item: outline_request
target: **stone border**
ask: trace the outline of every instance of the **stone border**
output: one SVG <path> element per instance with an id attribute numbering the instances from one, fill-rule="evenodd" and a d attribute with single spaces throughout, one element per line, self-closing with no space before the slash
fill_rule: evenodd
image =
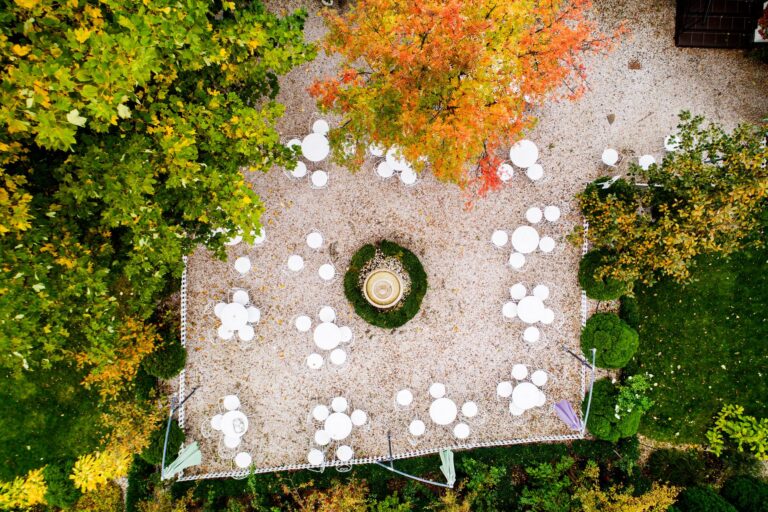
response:
<path id="1" fill-rule="evenodd" d="M 321 466 L 306 464 L 297 464 L 259 468 L 237 471 L 227 471 L 196 474 L 186 476 L 181 472 L 178 481 L 190 481 L 219 478 L 246 478 L 251 472 L 257 474 L 308 469 L 313 470 L 323 470 L 327 467 L 349 468 L 353 465 L 366 464 L 390 460 L 388 456 L 357 458 L 347 462 L 335 461 L 326 462 Z M 427 448 L 403 453 L 393 454 L 391 460 L 398 460 L 434 454 L 444 450 L 468 450 L 489 447 L 507 446 L 530 443 L 564 441 L 584 439 L 586 430 L 586 425 L 583 431 L 575 434 L 552 436 L 537 436 L 495 441 L 489 441 L 466 444 L 460 444 L 435 448 Z M 184 268 L 181 279 L 181 332 L 180 337 L 182 346 L 186 347 L 187 282 L 187 256 L 183 257 Z M 582 289 L 581 296 L 581 323 L 582 327 L 586 324 L 588 309 L 586 292 Z M 180 372 L 178 397 L 182 400 L 185 395 L 185 368 Z M 582 257 L 588 250 L 587 236 L 589 225 L 588 221 L 583 220 L 584 238 L 582 249 Z M 581 380 L 582 396 L 586 395 L 586 382 L 587 373 L 584 365 L 580 363 L 581 371 Z M 184 403 L 178 410 L 178 421 L 180 428 L 184 430 Z"/>

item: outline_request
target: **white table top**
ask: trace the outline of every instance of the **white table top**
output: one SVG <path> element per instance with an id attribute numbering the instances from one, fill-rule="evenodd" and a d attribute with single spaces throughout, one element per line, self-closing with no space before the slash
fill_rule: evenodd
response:
<path id="1" fill-rule="evenodd" d="M 316 345 L 323 350 L 332 350 L 338 346 L 341 340 L 341 335 L 339 327 L 336 324 L 328 322 L 322 322 L 314 330 L 313 338 Z"/>
<path id="2" fill-rule="evenodd" d="M 525 410 L 537 406 L 541 397 L 539 397 L 540 392 L 534 384 L 527 382 L 523 382 L 515 387 L 512 394 L 512 402 L 518 407 Z"/>
<path id="3" fill-rule="evenodd" d="M 231 303 L 222 308 L 221 317 L 222 325 L 227 329 L 232 330 L 236 330 L 246 325 L 248 318 L 248 314 L 244 305 L 237 303 Z"/>
<path id="4" fill-rule="evenodd" d="M 327 417 L 324 424 L 324 429 L 330 436 L 334 440 L 342 440 L 348 437 L 352 430 L 353 425 L 351 419 L 347 414 L 336 412 L 334 412 Z"/>
<path id="5" fill-rule="evenodd" d="M 603 151 L 602 156 L 602 162 L 607 165 L 613 165 L 617 163 L 619 158 L 618 152 L 615 149 L 609 148 Z"/>
<path id="6" fill-rule="evenodd" d="M 451 400 L 447 398 L 439 398 L 432 402 L 429 411 L 430 417 L 435 424 L 443 425 L 447 425 L 454 421 L 458 412 L 456 404 Z"/>
<path id="7" fill-rule="evenodd" d="M 519 226 L 513 233 L 511 238 L 512 244 L 515 250 L 523 254 L 531 253 L 536 250 L 539 243 L 539 234 L 532 226 Z"/>
<path id="8" fill-rule="evenodd" d="M 527 168 L 536 163 L 539 155 L 537 145 L 528 139 L 523 139 L 512 146 L 509 152 L 510 159 L 514 165 L 523 168 Z"/>
<path id="9" fill-rule="evenodd" d="M 240 437 L 248 430 L 248 420 L 244 413 L 238 410 L 232 410 L 234 411 L 229 411 L 223 414 L 221 422 L 221 431 L 225 436 L 234 437 Z"/>
<path id="10" fill-rule="evenodd" d="M 520 300 L 517 307 L 517 315 L 523 322 L 531 324 L 539 321 L 545 308 L 542 300 L 534 296 L 527 296 Z"/>
<path id="11" fill-rule="evenodd" d="M 323 160 L 329 155 L 330 147 L 327 139 L 323 134 L 313 133 L 306 136 L 301 143 L 301 150 L 304 157 L 313 162 L 318 162 Z"/>

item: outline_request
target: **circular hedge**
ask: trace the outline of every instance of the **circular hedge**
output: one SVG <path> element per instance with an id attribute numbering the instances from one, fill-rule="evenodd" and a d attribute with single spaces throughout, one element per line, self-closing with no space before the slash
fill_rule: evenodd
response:
<path id="1" fill-rule="evenodd" d="M 185 350 L 177 336 L 165 333 L 165 340 L 157 349 L 142 360 L 142 365 L 144 369 L 149 375 L 166 380 L 175 377 L 185 367 L 187 354 Z"/>
<path id="2" fill-rule="evenodd" d="M 579 264 L 578 278 L 579 284 L 585 291 L 589 298 L 597 300 L 613 300 L 618 298 L 628 292 L 631 287 L 631 283 L 608 277 L 598 279 L 594 276 L 601 268 L 609 263 L 611 257 L 608 253 L 598 250 L 593 250 L 584 255 Z"/>
<path id="3" fill-rule="evenodd" d="M 637 433 L 642 415 L 642 408 L 636 407 L 630 412 L 622 415 L 616 419 L 616 407 L 618 395 L 618 390 L 607 377 L 595 382 L 593 387 L 591 407 L 589 416 L 587 420 L 587 428 L 596 438 L 616 443 L 620 438 L 631 437 Z M 589 401 L 587 395 L 582 403 L 582 412 L 586 415 L 586 408 Z"/>
<path id="4" fill-rule="evenodd" d="M 626 365 L 638 349 L 639 343 L 638 333 L 616 315 L 612 313 L 597 313 L 588 319 L 581 335 L 581 345 L 583 353 L 591 361 L 591 349 L 596 347 L 596 366 L 603 368 L 621 368 Z"/>
<path id="5" fill-rule="evenodd" d="M 733 477 L 726 481 L 721 489 L 720 494 L 740 512 L 768 512 L 768 484 L 754 477 L 745 475 Z"/>
<path id="6" fill-rule="evenodd" d="M 418 258 L 414 253 L 391 241 L 383 240 L 376 245 L 368 244 L 360 248 L 352 257 L 347 271 L 344 278 L 344 290 L 347 298 L 361 318 L 372 325 L 384 328 L 395 328 L 403 325 L 417 314 L 427 289 L 427 277 L 423 267 Z M 410 290 L 393 309 L 381 310 L 371 305 L 366 299 L 360 285 L 360 273 L 365 267 L 367 263 L 376 257 L 378 252 L 385 257 L 396 258 L 410 278 Z"/>

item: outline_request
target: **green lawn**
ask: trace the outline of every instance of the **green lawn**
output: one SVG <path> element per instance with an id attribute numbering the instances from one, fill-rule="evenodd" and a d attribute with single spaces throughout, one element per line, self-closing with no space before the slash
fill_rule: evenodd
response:
<path id="1" fill-rule="evenodd" d="M 641 288 L 636 291 L 640 314 L 639 324 L 640 348 L 627 370 L 634 372 L 643 371 L 653 375 L 653 381 L 657 383 L 653 397 L 656 403 L 643 419 L 640 432 L 655 439 L 682 442 L 703 442 L 705 433 L 712 424 L 712 419 L 724 403 L 736 403 L 744 406 L 748 414 L 765 417 L 768 413 L 768 249 L 740 252 L 729 259 L 710 257 L 700 259 L 692 275 L 693 281 L 685 287 L 665 280 L 650 288 Z"/>

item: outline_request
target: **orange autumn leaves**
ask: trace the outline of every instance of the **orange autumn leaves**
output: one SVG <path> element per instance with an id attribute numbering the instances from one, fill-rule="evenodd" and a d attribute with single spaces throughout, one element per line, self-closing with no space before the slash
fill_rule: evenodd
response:
<path id="1" fill-rule="evenodd" d="M 369 143 L 401 147 L 405 157 L 420 169 L 427 163 L 439 179 L 464 185 L 475 185 L 479 193 L 500 185 L 495 172 L 489 172 L 494 153 L 521 137 L 521 132 L 536 123 L 531 107 L 547 99 L 571 99 L 579 97 L 585 86 L 585 54 L 609 50 L 623 29 L 609 36 L 597 32 L 593 23 L 584 19 L 589 0 L 519 0 L 514 2 L 421 0 L 360 0 L 342 15 L 327 10 L 324 15 L 330 31 L 323 43 L 326 52 L 341 54 L 341 71 L 336 77 L 316 82 L 309 90 L 322 109 L 342 115 L 344 122 L 330 134 L 335 147 L 356 148 L 339 158 L 346 163 L 359 164 Z"/>

